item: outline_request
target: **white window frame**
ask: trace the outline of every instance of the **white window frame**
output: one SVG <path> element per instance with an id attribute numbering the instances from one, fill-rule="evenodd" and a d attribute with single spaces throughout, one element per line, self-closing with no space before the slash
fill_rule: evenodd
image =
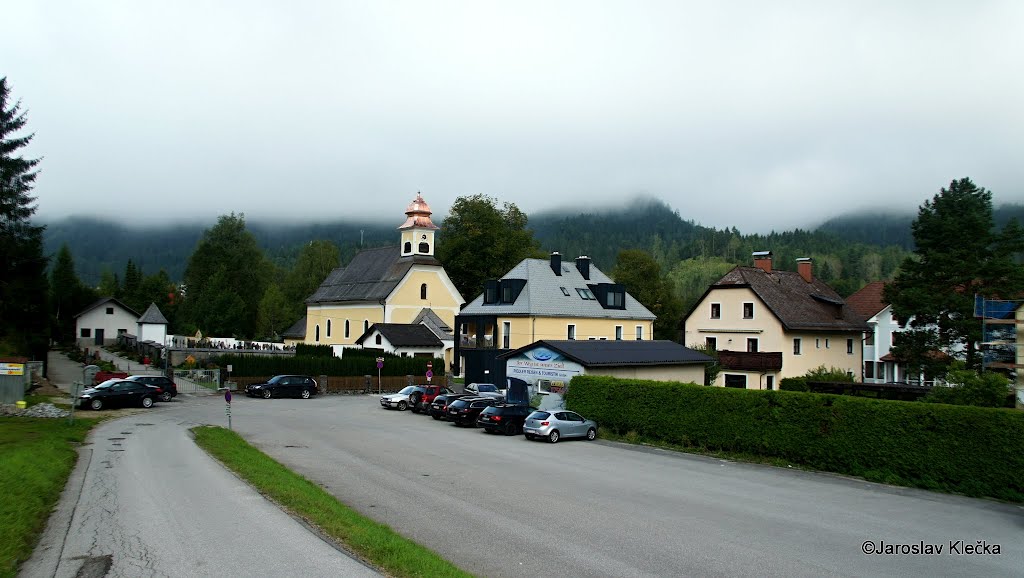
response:
<path id="1" fill-rule="evenodd" d="M 503 329 L 503 337 L 502 335 L 503 343 L 503 349 L 510 349 L 511 321 L 503 321 L 502 325 Z"/>
<path id="2" fill-rule="evenodd" d="M 746 352 L 759 352 L 759 339 L 755 337 L 748 337 L 746 341 Z M 751 345 L 752 343 L 755 349 L 751 350 Z"/>
<path id="3" fill-rule="evenodd" d="M 793 338 L 793 355 L 796 356 L 802 355 L 802 338 Z"/>
<path id="4" fill-rule="evenodd" d="M 710 319 L 721 319 L 721 302 L 712 302 L 710 305 L 710 309 L 709 313 Z M 717 306 L 718 314 L 716 317 L 715 312 L 716 306 Z"/>
<path id="5" fill-rule="evenodd" d="M 755 313 L 754 302 L 743 302 L 741 314 L 743 315 L 743 319 L 755 319 Z M 748 304 L 750 309 L 750 316 L 746 316 L 746 312 Z"/>
<path id="6" fill-rule="evenodd" d="M 576 324 L 567 324 L 567 340 L 576 340 Z"/>
<path id="7" fill-rule="evenodd" d="M 641 325 L 636 325 L 635 328 L 635 336 L 637 341 L 643 340 L 643 326 Z"/>
<path id="8" fill-rule="evenodd" d="M 621 325 L 616 325 L 615 328 L 615 340 L 622 340 L 623 338 L 623 326 Z"/>

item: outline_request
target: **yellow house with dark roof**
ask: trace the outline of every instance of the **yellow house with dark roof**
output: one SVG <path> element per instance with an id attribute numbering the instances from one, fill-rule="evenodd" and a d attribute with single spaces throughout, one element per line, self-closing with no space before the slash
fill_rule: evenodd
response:
<path id="1" fill-rule="evenodd" d="M 708 345 L 718 350 L 721 371 L 714 385 L 751 389 L 777 389 L 779 380 L 788 377 L 798 377 L 819 366 L 841 369 L 856 377 L 860 376 L 863 358 L 862 337 L 868 327 L 862 316 L 855 311 L 827 284 L 812 275 L 811 259 L 799 259 L 797 272 L 773 270 L 771 252 L 754 252 L 754 267 L 735 267 L 710 287 L 683 320 L 684 342 L 689 347 Z"/>
<path id="2" fill-rule="evenodd" d="M 357 340 L 375 324 L 420 324 L 426 317 L 433 322 L 428 325 L 442 342 L 451 342 L 455 316 L 465 302 L 440 263 L 434 256 L 436 227 L 431 220 L 431 209 L 419 193 L 406 210 L 406 220 L 399 228 L 401 245 L 369 249 L 357 253 L 347 266 L 334 269 L 316 291 L 306 300 L 305 343 L 349 347 L 357 347 Z M 451 347 L 443 353 L 447 363 L 451 363 Z"/>

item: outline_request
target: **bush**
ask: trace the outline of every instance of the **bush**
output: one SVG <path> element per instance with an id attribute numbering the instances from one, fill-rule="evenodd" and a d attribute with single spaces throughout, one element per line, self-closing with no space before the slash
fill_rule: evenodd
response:
<path id="1" fill-rule="evenodd" d="M 798 377 L 794 378 L 783 378 L 779 383 L 779 389 L 785 391 L 792 391 L 809 392 L 809 387 L 806 378 L 802 377 Z"/>
<path id="2" fill-rule="evenodd" d="M 1009 381 L 1005 376 L 992 372 L 985 372 L 979 373 L 973 370 L 968 370 L 962 361 L 957 361 L 951 367 L 945 378 L 949 386 L 936 386 L 921 400 L 925 402 L 986 407 L 1005 407 L 1011 393 Z"/>
<path id="3" fill-rule="evenodd" d="M 636 436 L 691 448 L 761 455 L 828 471 L 864 477 L 871 480 L 1024 502 L 1024 452 L 1024 413 L 1017 410 L 928 404 L 809 393 L 745 390 L 584 375 L 573 378 L 566 400 L 568 408 L 597 421 L 601 427 L 621 435 L 636 432 Z"/>
<path id="4" fill-rule="evenodd" d="M 334 357 L 334 349 L 329 345 L 313 345 L 302 343 L 296 344 L 295 355 L 297 357 Z"/>

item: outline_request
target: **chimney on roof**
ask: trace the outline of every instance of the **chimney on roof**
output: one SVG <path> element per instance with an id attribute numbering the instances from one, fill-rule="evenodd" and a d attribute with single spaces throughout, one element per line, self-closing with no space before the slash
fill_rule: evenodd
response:
<path id="1" fill-rule="evenodd" d="M 561 256 L 559 252 L 556 251 L 551 253 L 550 260 L 550 266 L 556 276 L 561 276 Z"/>
<path id="2" fill-rule="evenodd" d="M 585 280 L 590 280 L 590 258 L 587 256 L 580 256 L 576 258 L 576 266 L 579 271 Z"/>
<path id="3" fill-rule="evenodd" d="M 752 253 L 754 266 L 768 273 L 772 272 L 772 251 L 758 251 Z"/>
<path id="4" fill-rule="evenodd" d="M 798 272 L 805 282 L 811 283 L 813 279 L 812 272 L 812 258 L 796 258 Z"/>

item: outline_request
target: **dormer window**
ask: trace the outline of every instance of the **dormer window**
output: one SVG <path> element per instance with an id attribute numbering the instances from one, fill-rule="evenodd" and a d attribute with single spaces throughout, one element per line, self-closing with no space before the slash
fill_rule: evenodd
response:
<path id="1" fill-rule="evenodd" d="M 502 289 L 502 303 L 513 303 L 514 299 L 513 292 L 514 294 L 513 287 L 509 284 L 503 284 Z"/>
<path id="2" fill-rule="evenodd" d="M 570 296 L 570 292 L 568 291 L 566 287 L 560 287 L 561 291 L 562 292 L 564 296 Z"/>
<path id="3" fill-rule="evenodd" d="M 618 291 L 609 291 L 606 296 L 606 308 L 624 308 L 624 292 Z"/>

